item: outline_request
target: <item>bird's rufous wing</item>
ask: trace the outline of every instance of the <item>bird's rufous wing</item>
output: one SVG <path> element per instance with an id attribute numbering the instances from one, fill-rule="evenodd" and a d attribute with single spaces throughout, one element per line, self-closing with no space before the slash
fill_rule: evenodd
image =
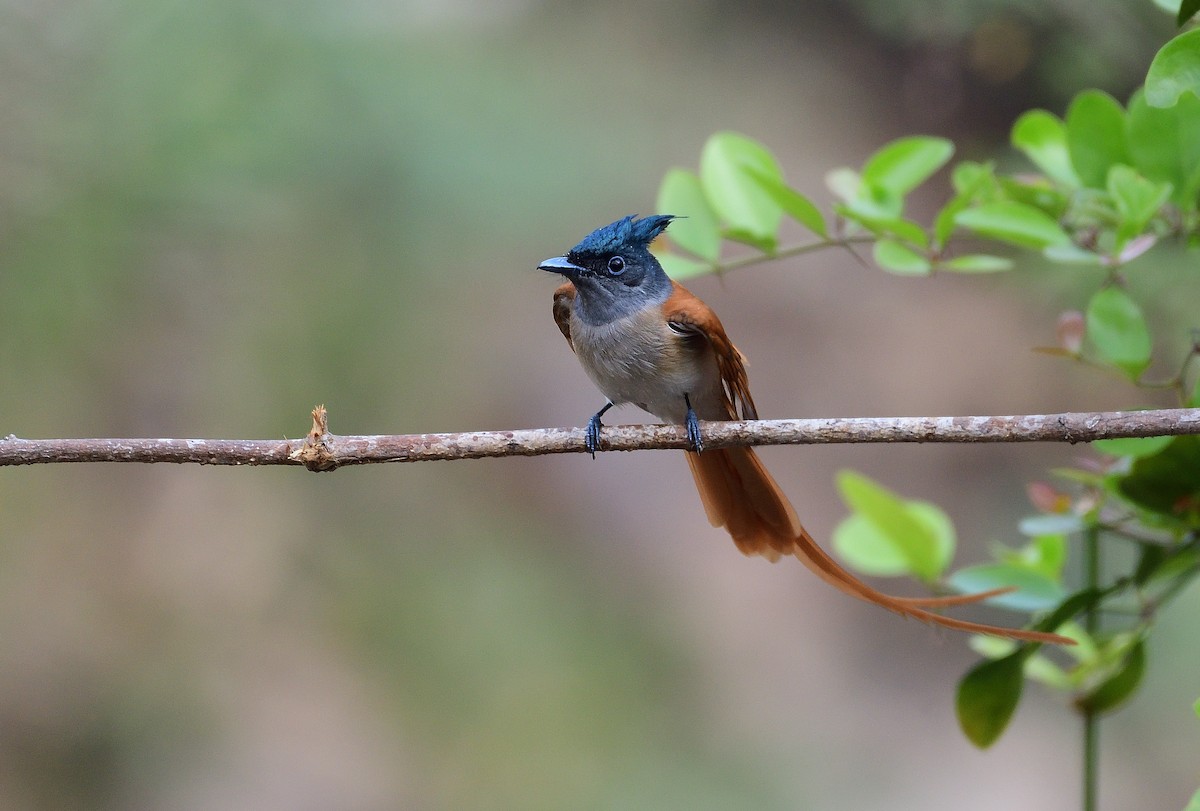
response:
<path id="1" fill-rule="evenodd" d="M 570 282 L 565 282 L 554 291 L 552 312 L 555 322 L 573 350 L 573 345 L 570 328 L 570 315 L 576 293 L 574 285 Z"/>
<path id="2" fill-rule="evenodd" d="M 670 327 L 681 334 L 702 338 L 711 348 L 715 356 L 725 392 L 729 419 L 758 419 L 757 412 L 748 387 L 748 379 L 745 367 L 746 359 L 729 339 L 718 317 L 704 302 L 677 283 L 673 282 L 673 292 L 663 306 L 664 315 Z"/>

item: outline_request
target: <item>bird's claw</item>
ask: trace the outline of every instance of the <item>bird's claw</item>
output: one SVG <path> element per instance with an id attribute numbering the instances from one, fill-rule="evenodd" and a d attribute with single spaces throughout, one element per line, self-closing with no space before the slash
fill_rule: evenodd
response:
<path id="1" fill-rule="evenodd" d="M 703 449 L 703 442 L 699 424 L 697 417 L 689 401 L 685 418 L 685 422 L 687 437 L 695 453 L 700 454 Z"/>
<path id="2" fill-rule="evenodd" d="M 585 433 L 585 447 L 594 460 L 599 447 L 600 439 L 600 431 L 602 427 L 601 417 L 601 413 L 596 413 L 589 421 Z"/>

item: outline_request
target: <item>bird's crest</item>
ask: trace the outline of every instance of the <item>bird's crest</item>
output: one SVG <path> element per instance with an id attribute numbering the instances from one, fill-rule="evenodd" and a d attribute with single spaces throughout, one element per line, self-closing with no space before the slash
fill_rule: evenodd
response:
<path id="1" fill-rule="evenodd" d="M 675 216 L 671 215 L 655 215 L 638 219 L 634 216 L 628 216 L 593 231 L 569 252 L 568 256 L 582 256 L 614 253 L 630 248 L 647 248 L 656 237 L 663 232 Z"/>

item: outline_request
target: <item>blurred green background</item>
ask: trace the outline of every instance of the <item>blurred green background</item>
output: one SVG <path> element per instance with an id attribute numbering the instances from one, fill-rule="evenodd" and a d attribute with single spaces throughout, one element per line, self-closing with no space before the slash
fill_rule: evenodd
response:
<path id="1" fill-rule="evenodd" d="M 1059 112 L 1073 91 L 1095 85 L 1124 97 L 1172 27 L 1153 3 L 998 0 L 701 3 L 567 2 L 80 2 L 0 3 L 0 433 L 33 436 L 300 437 L 312 404 L 327 403 L 335 433 L 398 433 L 583 424 L 601 402 L 549 319 L 551 280 L 531 269 L 598 226 L 629 213 L 648 214 L 665 169 L 693 165 L 712 131 L 735 128 L 770 145 L 796 185 L 823 200 L 822 175 L 909 131 L 952 136 L 970 158 L 997 152 L 1016 113 L 1038 104 Z M 9 468 L 0 473 L 0 807 L 15 809 L 1049 808 L 1075 803 L 1079 737 L 1070 710 L 1035 692 L 1000 745 L 980 754 L 957 733 L 951 690 L 972 657 L 962 640 L 844 599 L 797 566 L 745 559 L 706 521 L 678 453 L 378 466 L 315 476 L 296 469 L 100 466 Z M 1003 279 L 896 279 L 833 252 L 693 283 L 746 352 L 763 416 L 1013 413 L 1147 405 L 1128 389 L 1027 350 L 1052 341 L 1055 313 L 1082 300 L 1085 279 L 1039 279 L 1036 267 Z M 817 538 L 827 539 L 841 515 L 831 477 L 847 465 L 947 508 L 971 560 L 992 541 L 1015 543 L 1025 481 L 1087 452 L 1076 447 L 771 448 L 763 453 Z M 1104 727 L 1103 790 L 1109 807 L 1180 808 L 1196 785 L 1195 650 L 1190 596 L 1161 624 L 1146 691 Z M 1178 297 L 1148 305 L 1189 312 Z"/>

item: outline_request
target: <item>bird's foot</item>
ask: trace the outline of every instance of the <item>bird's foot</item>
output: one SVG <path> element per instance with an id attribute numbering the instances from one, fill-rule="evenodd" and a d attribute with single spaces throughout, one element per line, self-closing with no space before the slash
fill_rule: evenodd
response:
<path id="1" fill-rule="evenodd" d="M 703 449 L 703 442 L 698 419 L 690 403 L 690 399 L 685 394 L 685 401 L 687 408 L 685 419 L 685 425 L 688 439 L 695 453 L 700 454 Z"/>
<path id="2" fill-rule="evenodd" d="M 590 419 L 586 429 L 585 438 L 585 447 L 594 460 L 599 446 L 600 436 L 600 431 L 602 427 L 602 422 L 598 413 Z"/>
<path id="3" fill-rule="evenodd" d="M 585 433 L 585 447 L 594 460 L 600 443 L 600 433 L 602 426 L 601 419 L 605 412 L 611 408 L 613 404 L 609 402 L 589 420 Z"/>

